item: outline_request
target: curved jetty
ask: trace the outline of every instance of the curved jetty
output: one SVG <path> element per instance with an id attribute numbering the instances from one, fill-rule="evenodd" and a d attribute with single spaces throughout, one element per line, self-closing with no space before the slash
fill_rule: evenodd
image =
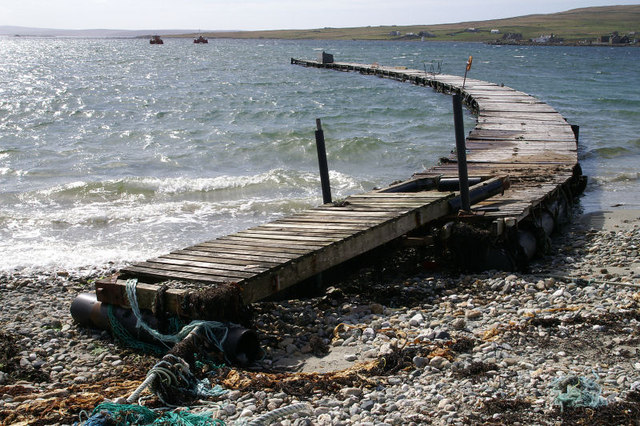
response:
<path id="1" fill-rule="evenodd" d="M 493 237 L 502 238 L 506 232 L 518 231 L 514 243 L 520 247 L 511 248 L 512 259 L 506 263 L 523 263 L 522 257 L 529 259 L 547 245 L 545 239 L 557 225 L 568 219 L 572 202 L 585 189 L 586 181 L 578 161 L 577 150 L 579 127 L 570 124 L 550 106 L 532 96 L 503 85 L 451 75 L 439 74 L 397 67 L 326 61 L 318 61 L 291 59 L 292 64 L 372 75 L 429 87 L 439 92 L 461 95 L 467 105 L 477 116 L 477 123 L 466 139 L 467 165 L 470 181 L 478 180 L 483 181 L 495 176 L 507 176 L 511 186 L 501 197 L 492 197 L 474 204 L 472 217 L 460 217 L 459 221 L 472 220 L 474 224 L 491 222 Z M 425 178 L 457 179 L 458 169 L 456 154 L 442 160 L 440 164 L 425 171 L 414 174 L 412 181 L 418 182 Z M 488 260 L 504 263 L 492 253 L 485 253 L 484 257 L 477 254 L 466 263 L 481 265 Z M 464 255 L 464 247 L 458 247 L 459 254 Z"/>
<path id="2" fill-rule="evenodd" d="M 545 249 L 549 233 L 568 216 L 573 198 L 584 189 L 585 182 L 577 160 L 577 127 L 569 125 L 561 115 L 548 105 L 525 93 L 484 81 L 468 79 L 463 90 L 463 77 L 427 73 L 423 71 L 381 66 L 291 59 L 292 64 L 344 71 L 353 71 L 430 87 L 440 92 L 461 94 L 469 107 L 478 114 L 478 123 L 466 139 L 471 211 L 461 211 L 456 156 L 442 160 L 440 164 L 387 188 L 349 197 L 341 203 L 328 203 L 291 216 L 129 266 L 110 278 L 96 282 L 97 300 L 101 303 L 128 306 L 126 283 L 133 278 L 137 280 L 136 295 L 140 309 L 151 309 L 161 305 L 168 312 L 183 316 L 215 319 L 211 307 L 193 310 L 195 294 L 231 283 L 242 289 L 242 298 L 246 304 L 262 299 L 387 243 L 400 240 L 414 244 L 430 244 L 437 240 L 450 250 L 463 267 L 521 268 L 537 252 Z"/>

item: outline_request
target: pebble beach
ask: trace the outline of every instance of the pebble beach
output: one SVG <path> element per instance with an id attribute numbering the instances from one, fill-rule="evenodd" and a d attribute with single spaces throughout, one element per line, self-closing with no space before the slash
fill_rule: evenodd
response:
<path id="1" fill-rule="evenodd" d="M 590 424 L 637 424 L 640 420 L 640 210 L 618 210 L 580 216 L 554 237 L 549 253 L 532 263 L 528 272 L 487 271 L 473 274 L 431 267 L 396 270 L 378 265 L 365 268 L 313 296 L 257 303 L 251 308 L 264 357 L 248 370 L 221 365 L 205 374 L 211 385 L 220 385 L 226 392 L 219 396 L 190 402 L 189 411 L 204 414 L 230 425 L 248 424 L 269 412 L 291 410 L 283 417 L 264 424 L 289 425 L 347 425 Z M 116 272 L 115 264 L 80 271 L 4 272 L 0 277 L 0 424 L 72 424 L 85 422 L 97 405 L 106 401 L 121 402 L 134 391 L 160 356 L 128 348 L 106 331 L 78 327 L 68 310 L 78 293 L 93 291 L 93 280 Z M 589 407 L 561 404 L 558 395 L 579 379 L 593 386 L 595 402 Z M 160 405 L 146 392 L 140 402 L 154 408 Z"/>

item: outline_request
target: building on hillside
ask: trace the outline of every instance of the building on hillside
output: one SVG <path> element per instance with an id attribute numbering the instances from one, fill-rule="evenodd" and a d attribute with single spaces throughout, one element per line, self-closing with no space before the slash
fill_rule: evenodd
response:
<path id="1" fill-rule="evenodd" d="M 518 41 L 519 41 L 523 40 L 523 36 L 522 33 L 504 33 L 502 37 L 503 40 Z"/>
<path id="2" fill-rule="evenodd" d="M 555 36 L 553 33 L 549 35 L 541 35 L 540 37 L 532 39 L 530 40 L 534 43 L 543 44 L 555 43 L 559 43 L 563 41 L 563 39 Z"/>
<path id="3" fill-rule="evenodd" d="M 605 44 L 628 44 L 632 43 L 636 32 L 632 32 L 622 36 L 616 31 L 615 31 L 607 35 L 601 35 L 599 38 L 599 42 Z"/>
<path id="4" fill-rule="evenodd" d="M 428 31 L 420 31 L 418 34 L 418 36 L 428 38 L 432 38 L 436 37 L 436 34 L 432 33 Z"/>

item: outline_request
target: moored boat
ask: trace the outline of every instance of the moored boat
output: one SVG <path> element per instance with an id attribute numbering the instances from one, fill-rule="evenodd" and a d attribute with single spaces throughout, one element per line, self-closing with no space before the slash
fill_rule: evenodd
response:
<path id="1" fill-rule="evenodd" d="M 193 42 L 198 44 L 201 43 L 205 44 L 208 43 L 208 39 L 207 39 L 202 36 L 197 37 L 199 38 L 194 39 L 194 41 Z"/>
<path id="2" fill-rule="evenodd" d="M 164 44 L 163 40 L 159 37 L 161 36 L 154 35 L 156 36 L 152 36 L 152 37 L 150 40 L 150 44 Z"/>

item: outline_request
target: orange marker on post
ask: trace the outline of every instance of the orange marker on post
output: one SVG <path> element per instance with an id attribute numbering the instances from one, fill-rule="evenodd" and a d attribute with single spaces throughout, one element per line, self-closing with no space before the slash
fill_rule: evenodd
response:
<path id="1" fill-rule="evenodd" d="M 466 82 L 467 73 L 471 68 L 473 59 L 472 56 L 469 56 L 466 66 L 466 68 L 463 81 L 462 89 L 464 89 Z"/>

